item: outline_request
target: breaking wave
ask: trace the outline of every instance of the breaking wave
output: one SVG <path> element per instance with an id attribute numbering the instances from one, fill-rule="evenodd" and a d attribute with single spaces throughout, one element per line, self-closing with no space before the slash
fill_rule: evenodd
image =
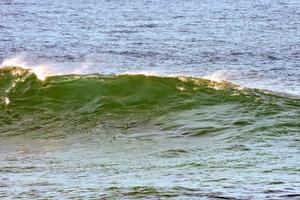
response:
<path id="1" fill-rule="evenodd" d="M 270 133 L 279 133 L 283 131 L 300 131 L 300 100 L 286 95 L 280 95 L 256 89 L 241 88 L 240 86 L 224 81 L 214 81 L 201 78 L 183 77 L 165 77 L 127 74 L 119 75 L 102 75 L 98 74 L 80 75 L 69 75 L 51 76 L 42 81 L 30 70 L 12 66 L 0 68 L 0 136 L 8 136 L 24 134 L 43 135 L 63 135 L 78 132 L 87 132 L 91 131 L 97 133 L 116 130 L 120 135 L 139 136 L 152 135 L 181 136 L 186 135 L 190 136 L 227 133 L 251 133 L 259 131 Z"/>

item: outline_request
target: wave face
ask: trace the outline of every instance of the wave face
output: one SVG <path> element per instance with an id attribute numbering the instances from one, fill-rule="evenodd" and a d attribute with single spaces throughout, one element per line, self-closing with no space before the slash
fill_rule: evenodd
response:
<path id="1" fill-rule="evenodd" d="M 182 77 L 163 77 L 139 75 L 72 75 L 52 76 L 43 81 L 38 80 L 36 76 L 28 70 L 16 67 L 6 67 L 0 69 L 0 125 L 1 136 L 9 136 L 23 134 L 27 134 L 39 136 L 58 136 L 78 132 L 88 131 L 99 132 L 116 130 L 118 134 L 141 137 L 152 135 L 179 136 L 185 135 L 192 136 L 210 134 L 238 134 L 263 132 L 273 134 L 280 134 L 284 132 L 297 132 L 300 128 L 300 99 L 270 93 L 254 89 L 241 88 L 228 82 L 216 82 L 200 78 Z"/>

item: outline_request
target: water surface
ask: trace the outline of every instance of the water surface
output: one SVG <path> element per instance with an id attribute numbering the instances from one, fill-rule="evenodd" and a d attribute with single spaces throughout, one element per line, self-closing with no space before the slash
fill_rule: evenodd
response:
<path id="1" fill-rule="evenodd" d="M 6 199 L 176 199 L 300 199 L 300 138 L 300 88 L 300 4 L 297 0 L 280 1 L 243 1 L 221 0 L 216 2 L 189 0 L 185 1 L 153 0 L 108 1 L 2 0 L 0 4 L 0 61 L 3 65 L 0 72 L 0 197 Z"/>

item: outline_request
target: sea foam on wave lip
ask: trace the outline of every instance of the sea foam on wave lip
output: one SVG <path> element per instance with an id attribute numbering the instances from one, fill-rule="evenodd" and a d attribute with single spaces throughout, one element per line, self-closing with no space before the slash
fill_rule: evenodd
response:
<path id="1" fill-rule="evenodd" d="M 8 58 L 10 59 L 5 59 L 2 63 L 1 67 L 13 66 L 18 67 L 29 70 L 36 75 L 38 79 L 42 81 L 46 79 L 47 76 L 53 75 L 47 66 L 43 65 L 28 66 L 27 62 L 23 61 L 25 60 L 20 56 L 15 56 L 17 57 Z"/>

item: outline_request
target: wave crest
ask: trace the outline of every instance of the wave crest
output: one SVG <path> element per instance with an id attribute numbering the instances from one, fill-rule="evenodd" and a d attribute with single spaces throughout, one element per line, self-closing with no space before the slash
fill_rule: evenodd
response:
<path id="1" fill-rule="evenodd" d="M 0 108 L 1 120 L 1 133 L 13 133 L 18 134 L 26 132 L 64 132 L 88 130 L 108 122 L 114 127 L 129 127 L 125 124 L 134 124 L 138 127 L 144 127 L 146 123 L 165 131 L 180 134 L 188 133 L 192 135 L 196 133 L 219 132 L 228 128 L 234 123 L 236 127 L 242 124 L 252 124 L 256 116 L 273 115 L 280 113 L 290 107 L 297 108 L 300 101 L 265 93 L 260 91 L 246 88 L 242 89 L 238 86 L 225 81 L 219 82 L 199 78 L 183 77 L 165 77 L 138 75 L 101 75 L 97 74 L 85 75 L 67 75 L 47 77 L 44 81 L 40 81 L 32 71 L 16 67 L 6 67 L 0 69 L 0 95 L 3 100 Z M 236 116 L 243 116 L 248 123 L 238 123 L 243 117 L 236 120 Z"/>

